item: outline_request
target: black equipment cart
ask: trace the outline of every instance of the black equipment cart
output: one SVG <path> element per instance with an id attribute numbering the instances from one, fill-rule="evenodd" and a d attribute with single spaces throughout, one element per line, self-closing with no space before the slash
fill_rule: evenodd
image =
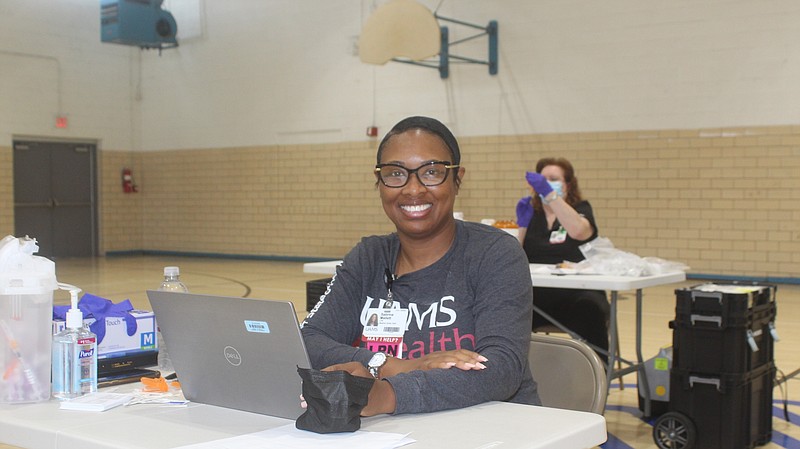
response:
<path id="1" fill-rule="evenodd" d="M 670 372 L 669 411 L 658 418 L 653 427 L 654 440 L 660 449 L 748 449 L 770 442 L 772 430 L 772 394 L 776 370 L 774 363 L 774 342 L 778 339 L 774 324 L 776 315 L 775 285 L 721 284 L 705 284 L 676 290 L 676 318 L 669 324 L 673 331 L 673 360 Z"/>

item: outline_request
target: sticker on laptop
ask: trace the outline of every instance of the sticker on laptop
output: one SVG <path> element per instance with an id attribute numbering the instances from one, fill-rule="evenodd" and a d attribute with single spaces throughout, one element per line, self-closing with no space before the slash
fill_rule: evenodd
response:
<path id="1" fill-rule="evenodd" d="M 258 321 L 244 320 L 247 332 L 264 333 L 270 333 L 270 331 L 268 323 L 264 321 Z"/>

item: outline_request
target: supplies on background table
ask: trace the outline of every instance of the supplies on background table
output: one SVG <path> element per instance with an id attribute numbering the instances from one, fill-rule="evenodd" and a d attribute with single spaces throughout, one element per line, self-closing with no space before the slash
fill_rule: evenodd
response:
<path id="1" fill-rule="evenodd" d="M 501 229 L 514 236 L 518 238 L 519 232 L 518 226 L 516 221 L 512 220 L 498 220 L 493 222 L 491 226 Z"/>
<path id="2" fill-rule="evenodd" d="M 597 274 L 635 277 L 642 276 L 648 276 L 686 271 L 690 268 L 686 265 L 679 262 L 669 261 L 655 257 L 641 257 L 635 254 L 616 249 L 611 241 L 604 237 L 598 237 L 593 240 L 584 244 L 579 247 L 585 258 L 575 268 L 580 271 L 586 271 L 587 265 Z"/>
<path id="3" fill-rule="evenodd" d="M 45 401 L 50 398 L 51 352 L 52 335 L 50 325 L 54 291 L 58 288 L 54 262 L 43 257 L 33 255 L 39 249 L 35 239 L 27 237 L 17 238 L 10 235 L 0 240 L 0 403 L 23 403 Z"/>
<path id="4" fill-rule="evenodd" d="M 516 221 L 512 220 L 497 220 L 492 223 L 492 226 L 503 229 L 513 229 L 518 228 Z"/>

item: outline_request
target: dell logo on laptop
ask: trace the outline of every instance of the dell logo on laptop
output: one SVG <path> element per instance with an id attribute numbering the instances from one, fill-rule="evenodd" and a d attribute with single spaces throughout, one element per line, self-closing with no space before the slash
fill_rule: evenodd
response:
<path id="1" fill-rule="evenodd" d="M 239 366 L 242 361 L 240 353 L 236 349 L 231 346 L 226 346 L 224 349 L 224 354 L 225 358 L 231 365 L 235 366 Z"/>

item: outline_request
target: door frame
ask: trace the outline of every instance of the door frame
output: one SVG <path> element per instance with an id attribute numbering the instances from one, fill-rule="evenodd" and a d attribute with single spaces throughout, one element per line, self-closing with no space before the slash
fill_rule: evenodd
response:
<path id="1" fill-rule="evenodd" d="M 90 176 L 91 220 L 92 227 L 91 232 L 91 253 L 93 257 L 97 257 L 100 253 L 99 249 L 100 237 L 99 214 L 100 197 L 98 188 L 99 176 L 100 140 L 88 138 L 65 138 L 20 134 L 11 134 L 12 163 L 11 172 L 12 178 L 12 186 L 15 174 L 13 168 L 13 152 L 18 141 L 79 145 L 90 145 L 94 147 L 94 151 L 90 154 Z M 12 205 L 12 214 L 15 214 L 16 207 Z M 12 201 L 16 199 L 15 194 L 12 194 Z M 12 224 L 16 219 L 12 218 Z"/>

